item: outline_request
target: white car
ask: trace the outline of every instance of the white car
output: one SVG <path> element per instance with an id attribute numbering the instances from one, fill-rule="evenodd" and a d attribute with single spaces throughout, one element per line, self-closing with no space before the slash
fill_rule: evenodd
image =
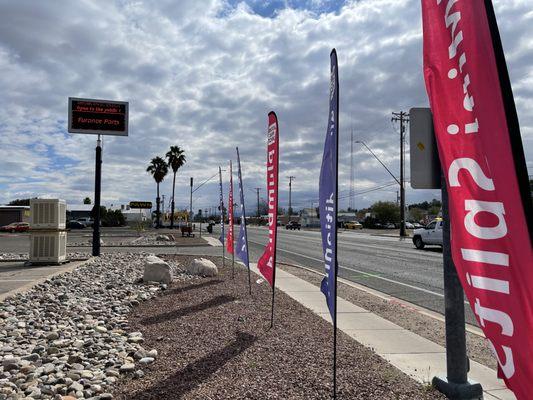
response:
<path id="1" fill-rule="evenodd" d="M 86 217 L 81 217 L 83 218 L 79 218 L 75 221 L 77 221 L 83 224 L 87 227 L 89 227 L 93 226 L 94 222 L 92 218 Z"/>
<path id="2" fill-rule="evenodd" d="M 413 224 L 409 222 L 405 222 L 405 228 L 408 229 L 414 229 L 414 225 Z"/>
<path id="3" fill-rule="evenodd" d="M 430 222 L 426 227 L 419 229 L 415 229 L 413 235 L 413 242 L 417 249 L 423 249 L 427 245 L 437 245 L 442 246 L 443 242 L 443 220 L 439 218 Z"/>

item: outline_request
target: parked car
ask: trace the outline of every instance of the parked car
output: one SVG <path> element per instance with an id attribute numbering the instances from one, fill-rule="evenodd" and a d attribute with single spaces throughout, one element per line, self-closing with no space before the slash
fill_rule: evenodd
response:
<path id="1" fill-rule="evenodd" d="M 344 227 L 347 229 L 363 229 L 363 225 L 357 221 L 349 221 L 344 224 Z"/>
<path id="2" fill-rule="evenodd" d="M 413 223 L 409 222 L 405 222 L 405 228 L 408 229 L 414 229 L 414 227 Z"/>
<path id="3" fill-rule="evenodd" d="M 394 223 L 386 223 L 384 226 L 385 229 L 395 229 L 396 227 Z"/>
<path id="4" fill-rule="evenodd" d="M 295 221 L 289 221 L 286 225 L 286 230 L 299 230 L 301 229 L 301 225 L 299 222 Z"/>
<path id="5" fill-rule="evenodd" d="M 424 227 L 425 226 L 417 222 L 414 222 L 413 225 L 414 229 L 419 229 Z"/>
<path id="6" fill-rule="evenodd" d="M 93 226 L 94 222 L 95 221 L 91 218 L 87 217 L 81 217 L 83 218 L 78 218 L 76 221 L 81 223 L 85 225 L 83 226 L 89 227 Z"/>
<path id="7" fill-rule="evenodd" d="M 412 240 L 414 244 L 417 249 L 423 249 L 427 245 L 437 245 L 442 246 L 443 242 L 443 221 L 440 217 L 430 222 L 426 227 L 419 229 L 415 229 Z"/>
<path id="8" fill-rule="evenodd" d="M 72 220 L 72 221 L 67 222 L 66 227 L 68 229 L 83 229 L 87 226 L 84 224 L 76 220 Z"/>
<path id="9" fill-rule="evenodd" d="M 29 231 L 29 223 L 23 222 L 15 222 L 8 225 L 0 227 L 0 231 L 15 233 L 16 232 L 24 232 Z"/>

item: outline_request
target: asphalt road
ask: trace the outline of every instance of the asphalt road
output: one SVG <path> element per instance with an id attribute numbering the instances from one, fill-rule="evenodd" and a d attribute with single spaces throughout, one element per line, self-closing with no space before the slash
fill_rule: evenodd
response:
<path id="1" fill-rule="evenodd" d="M 378 236 L 368 233 L 348 231 L 339 231 L 338 243 L 339 276 L 440 313 L 444 315 L 443 276 L 442 251 L 439 247 L 416 250 L 410 238 L 402 240 L 394 237 Z M 279 226 L 278 233 L 278 261 L 305 266 L 321 272 L 324 272 L 320 232 L 316 231 L 288 231 Z M 250 259 L 255 263 L 262 253 L 268 236 L 266 228 L 249 227 L 248 232 Z M 469 306 L 465 304 L 466 319 L 468 323 L 478 325 Z"/>

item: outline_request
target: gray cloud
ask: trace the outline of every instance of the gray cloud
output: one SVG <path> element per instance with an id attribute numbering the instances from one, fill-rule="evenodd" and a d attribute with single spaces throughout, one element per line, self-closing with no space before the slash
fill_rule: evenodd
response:
<path id="1" fill-rule="evenodd" d="M 130 102 L 130 137 L 109 137 L 104 140 L 103 199 L 107 204 L 154 198 L 155 183 L 144 170 L 151 157 L 164 154 L 170 145 L 177 144 L 186 149 L 188 162 L 177 177 L 177 203 L 186 207 L 189 175 L 199 183 L 214 174 L 219 166 L 235 158 L 235 146 L 239 145 L 247 188 L 265 187 L 265 134 L 268 110 L 275 109 L 280 119 L 281 147 L 281 205 L 286 207 L 287 175 L 295 175 L 293 198 L 297 206 L 308 206 L 316 197 L 327 112 L 329 50 L 336 46 L 339 55 L 341 90 L 340 191 L 349 190 L 350 132 L 373 148 L 396 175 L 399 161 L 397 127 L 390 125 L 391 112 L 427 104 L 422 74 L 422 44 L 419 1 L 369 0 L 348 2 L 337 13 L 315 12 L 324 8 L 322 2 L 314 2 L 313 11 L 284 9 L 271 18 L 260 17 L 244 4 L 233 7 L 224 1 L 104 1 L 0 2 L 0 103 L 0 146 L 10 154 L 0 173 L 0 202 L 28 195 L 54 195 L 78 203 L 86 196 L 92 197 L 95 136 L 66 134 L 66 105 L 68 96 L 121 99 Z M 495 4 L 521 123 L 528 166 L 533 170 L 533 107 L 531 103 L 533 76 L 533 11 L 527 1 L 499 1 Z M 393 179 L 365 150 L 356 145 L 356 192 L 389 183 Z M 396 200 L 395 185 L 356 197 L 358 208 L 382 199 Z M 216 179 L 198 191 L 197 207 L 213 206 L 218 201 Z M 439 192 L 407 190 L 408 203 L 437 196 Z M 167 178 L 161 187 L 168 195 L 171 181 Z M 255 201 L 254 192 L 246 191 L 251 208 Z"/>

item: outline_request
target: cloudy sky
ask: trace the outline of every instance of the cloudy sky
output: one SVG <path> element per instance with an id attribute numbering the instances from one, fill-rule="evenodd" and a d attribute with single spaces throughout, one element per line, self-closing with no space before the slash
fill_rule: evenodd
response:
<path id="1" fill-rule="evenodd" d="M 86 196 L 93 198 L 95 136 L 66 133 L 67 101 L 68 96 L 120 100 L 130 102 L 130 137 L 105 137 L 102 194 L 104 204 L 119 204 L 135 200 L 155 200 L 155 183 L 145 170 L 150 158 L 163 155 L 171 145 L 178 145 L 186 150 L 187 164 L 178 173 L 176 204 L 187 207 L 190 175 L 199 183 L 216 173 L 218 167 L 235 158 L 235 145 L 240 148 L 248 207 L 255 203 L 255 187 L 265 188 L 265 136 L 268 110 L 276 110 L 280 124 L 280 207 L 287 207 L 289 174 L 294 176 L 293 201 L 295 208 L 316 205 L 320 164 L 327 117 L 329 53 L 333 46 L 338 50 L 341 92 L 340 184 L 341 206 L 347 206 L 350 181 L 350 132 L 353 127 L 355 140 L 364 140 L 396 175 L 399 170 L 399 125 L 391 122 L 391 112 L 428 105 L 422 78 L 422 48 L 420 0 L 371 0 L 349 1 L 298 0 L 244 1 L 222 0 L 153 0 L 51 1 L 0 0 L 0 204 L 21 197 L 60 197 L 77 204 Z M 529 173 L 533 174 L 533 7 L 530 0 L 494 0 L 520 119 Z M 355 206 L 359 208 L 381 199 L 395 201 L 397 188 L 385 170 L 359 144 L 355 145 Z M 209 207 L 218 203 L 215 178 L 195 193 L 194 209 Z M 438 197 L 437 192 L 407 190 L 407 203 Z M 169 176 L 161 186 L 169 201 L 172 181 Z"/>

